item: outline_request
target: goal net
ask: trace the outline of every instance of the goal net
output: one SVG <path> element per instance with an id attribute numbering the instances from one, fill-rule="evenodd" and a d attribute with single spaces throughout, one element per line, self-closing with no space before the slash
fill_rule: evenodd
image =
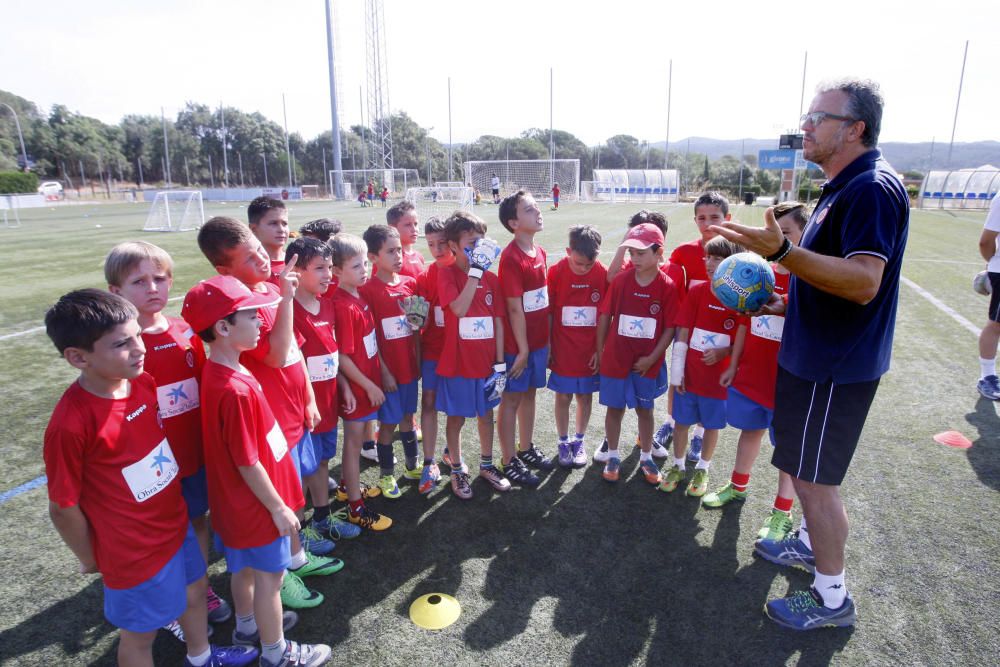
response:
<path id="1" fill-rule="evenodd" d="M 518 160 L 472 161 L 463 163 L 466 181 L 488 201 L 492 191 L 491 182 L 495 175 L 500 181 L 500 197 L 505 197 L 522 188 L 532 194 L 536 200 L 552 200 L 552 186 L 558 182 L 560 189 L 560 198 L 564 200 L 575 200 L 579 197 L 580 175 L 580 164 L 578 159 L 557 159 L 553 160 Z"/>
<path id="2" fill-rule="evenodd" d="M 405 197 L 406 201 L 413 203 L 417 212 L 421 225 L 427 222 L 429 218 L 436 216 L 443 221 L 457 210 L 472 211 L 474 203 L 474 190 L 469 187 L 438 187 L 417 187 L 407 189 Z"/>
<path id="3" fill-rule="evenodd" d="M 378 200 L 383 187 L 388 189 L 390 199 L 400 199 L 409 188 L 422 186 L 417 169 L 399 169 L 354 169 L 341 171 L 345 190 L 345 197 L 349 199 L 356 197 L 358 193 L 367 192 L 368 183 L 372 182 L 374 198 Z M 328 173 L 331 186 L 335 183 L 336 171 L 332 170 Z"/>
<path id="4" fill-rule="evenodd" d="M 202 195 L 201 191 L 162 191 L 157 193 L 146 220 L 143 231 L 155 231 L 170 232 L 196 230 L 205 223 Z"/>

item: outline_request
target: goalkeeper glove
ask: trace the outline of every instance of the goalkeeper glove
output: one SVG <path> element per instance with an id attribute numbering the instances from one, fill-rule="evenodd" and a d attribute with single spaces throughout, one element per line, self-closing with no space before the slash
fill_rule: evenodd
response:
<path id="1" fill-rule="evenodd" d="M 492 402 L 497 400 L 501 397 L 506 385 L 506 363 L 495 363 L 493 366 L 493 372 L 487 379 L 484 385 L 485 398 L 487 402 Z"/>
<path id="2" fill-rule="evenodd" d="M 429 310 L 429 303 L 425 298 L 415 295 L 404 297 L 401 303 L 406 320 L 411 329 L 415 331 L 422 329 L 426 321 Z"/>
<path id="3" fill-rule="evenodd" d="M 502 252 L 494 240 L 487 237 L 477 239 L 472 249 L 464 249 L 470 264 L 469 276 L 479 279 L 492 265 Z"/>

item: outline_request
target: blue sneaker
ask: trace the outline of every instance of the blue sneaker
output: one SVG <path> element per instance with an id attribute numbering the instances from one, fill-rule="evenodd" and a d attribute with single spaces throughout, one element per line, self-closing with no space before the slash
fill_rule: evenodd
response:
<path id="1" fill-rule="evenodd" d="M 687 455 L 687 460 L 691 462 L 697 463 L 700 459 L 702 451 L 703 440 L 703 436 L 694 436 L 691 440 L 689 449 Z"/>
<path id="2" fill-rule="evenodd" d="M 335 542 L 322 536 L 314 525 L 310 524 L 301 530 L 299 534 L 300 540 L 304 549 L 313 555 L 324 556 L 332 552 L 335 548 Z"/>
<path id="3" fill-rule="evenodd" d="M 204 667 L 245 667 L 259 658 L 259 652 L 255 647 L 241 645 L 233 646 L 220 646 L 210 645 L 211 656 Z M 188 667 L 193 664 L 185 657 L 184 666 Z"/>
<path id="4" fill-rule="evenodd" d="M 314 521 L 312 525 L 314 526 L 321 536 L 327 535 L 334 540 L 351 539 L 357 537 L 362 531 L 360 527 L 350 523 L 346 519 L 348 509 L 344 508 L 336 512 L 333 512 L 321 521 Z"/>
<path id="5" fill-rule="evenodd" d="M 763 612 L 772 620 L 780 626 L 794 630 L 801 631 L 830 627 L 849 627 L 856 623 L 856 609 L 852 598 L 848 595 L 840 608 L 832 609 L 825 607 L 820 596 L 812 587 L 807 590 L 794 592 L 786 597 L 767 602 Z"/>
<path id="6" fill-rule="evenodd" d="M 990 375 L 980 380 L 977 385 L 977 388 L 981 395 L 989 400 L 1000 401 L 1000 380 L 997 375 Z"/>
<path id="7" fill-rule="evenodd" d="M 671 423 L 664 423 L 655 433 L 653 437 L 653 443 L 661 447 L 665 447 L 672 440 L 674 427 Z"/>
<path id="8" fill-rule="evenodd" d="M 810 573 L 815 573 L 815 559 L 812 550 L 799 539 L 799 531 L 794 531 L 782 540 L 756 540 L 754 548 L 755 554 L 767 561 L 783 566 L 794 567 Z"/>

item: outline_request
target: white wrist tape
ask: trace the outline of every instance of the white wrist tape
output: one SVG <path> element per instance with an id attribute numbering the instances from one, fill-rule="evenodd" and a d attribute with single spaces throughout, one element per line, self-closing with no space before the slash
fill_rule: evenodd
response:
<path id="1" fill-rule="evenodd" d="M 468 275 L 471 278 L 481 279 L 483 275 L 484 271 L 480 268 L 476 267 L 470 267 Z"/>
<path id="2" fill-rule="evenodd" d="M 672 346 L 671 359 L 670 380 L 670 384 L 674 386 L 680 386 L 683 382 L 685 368 L 686 356 L 689 346 L 685 343 L 675 341 Z"/>

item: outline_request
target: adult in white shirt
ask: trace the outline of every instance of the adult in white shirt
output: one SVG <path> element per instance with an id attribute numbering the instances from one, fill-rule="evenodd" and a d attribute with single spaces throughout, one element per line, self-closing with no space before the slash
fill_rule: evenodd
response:
<path id="1" fill-rule="evenodd" d="M 997 377 L 996 364 L 996 356 L 1000 334 L 1000 246 L 997 241 L 1000 234 L 1000 192 L 993 197 L 979 243 L 979 249 L 982 256 L 987 262 L 987 274 L 992 289 L 987 324 L 983 327 L 979 339 L 979 353 L 981 369 L 981 377 L 977 386 L 980 393 L 986 398 L 993 400 L 1000 400 L 1000 382 Z"/>

